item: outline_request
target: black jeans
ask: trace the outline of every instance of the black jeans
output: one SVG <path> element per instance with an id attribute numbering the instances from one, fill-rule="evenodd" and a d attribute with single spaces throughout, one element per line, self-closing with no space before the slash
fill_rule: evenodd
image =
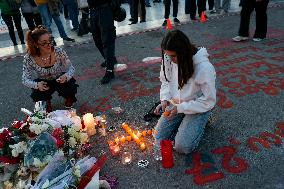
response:
<path id="1" fill-rule="evenodd" d="M 96 46 L 104 58 L 106 62 L 107 68 L 107 70 L 113 70 L 114 68 L 114 64 L 116 63 L 115 50 L 116 29 L 114 25 L 113 14 L 111 7 L 108 5 L 104 5 L 97 8 L 91 8 L 90 14 L 91 16 L 91 30 L 94 41 Z"/>
<path id="2" fill-rule="evenodd" d="M 178 11 L 178 5 L 179 1 L 178 0 L 164 0 L 165 12 L 164 18 L 167 19 L 169 18 L 170 12 L 171 1 L 173 2 L 173 17 L 177 17 Z"/>
<path id="3" fill-rule="evenodd" d="M 133 16 L 134 21 L 138 21 L 138 11 L 139 5 L 140 3 L 141 13 L 141 21 L 145 21 L 146 19 L 146 9 L 145 0 L 133 0 L 133 12 L 134 16 L 133 14 L 134 18 Z"/>
<path id="4" fill-rule="evenodd" d="M 25 19 L 29 29 L 32 30 L 34 30 L 35 27 L 39 25 L 42 25 L 41 15 L 38 13 L 23 13 L 23 15 Z"/>
<path id="5" fill-rule="evenodd" d="M 214 0 L 208 0 L 209 10 L 213 10 L 214 4 Z"/>
<path id="6" fill-rule="evenodd" d="M 2 13 L 1 14 L 1 15 L 4 21 L 7 26 L 9 31 L 9 35 L 11 39 L 14 44 L 14 46 L 17 42 L 15 34 L 13 21 L 14 21 L 20 41 L 22 42 L 20 43 L 24 43 L 24 36 L 21 24 L 21 15 L 20 13 L 11 15 L 6 14 Z"/>
<path id="7" fill-rule="evenodd" d="M 257 2 L 255 1 L 257 0 L 246 0 L 248 1 L 243 1 L 241 13 L 241 18 L 239 31 L 239 35 L 244 37 L 248 37 L 249 35 L 249 26 L 251 13 L 252 13 L 255 8 L 256 16 L 256 27 L 254 35 L 254 38 L 262 38 L 260 39 L 266 38 L 267 30 L 267 13 L 266 13 L 269 0 L 264 0 Z"/>
<path id="8" fill-rule="evenodd" d="M 185 14 L 190 14 L 190 15 L 191 18 L 195 18 L 196 12 L 196 10 L 198 6 L 198 13 L 200 17 L 201 15 L 201 13 L 206 10 L 206 0 L 197 0 L 197 6 L 196 8 L 196 0 L 185 0 Z"/>
<path id="9" fill-rule="evenodd" d="M 41 101 L 47 101 L 52 99 L 52 95 L 56 90 L 58 93 L 58 95 L 64 97 L 65 99 L 67 98 L 71 98 L 73 102 L 76 102 L 77 100 L 75 96 L 76 92 L 77 94 L 77 89 L 78 85 L 76 84 L 76 80 L 73 78 L 71 78 L 68 82 L 64 83 L 59 83 L 55 80 L 50 80 L 48 81 L 40 79 L 37 79 L 34 81 L 38 82 L 43 81 L 47 82 L 47 84 L 49 88 L 49 90 L 45 91 L 41 91 L 37 89 L 32 89 L 31 98 L 32 98 L 34 102 Z"/>

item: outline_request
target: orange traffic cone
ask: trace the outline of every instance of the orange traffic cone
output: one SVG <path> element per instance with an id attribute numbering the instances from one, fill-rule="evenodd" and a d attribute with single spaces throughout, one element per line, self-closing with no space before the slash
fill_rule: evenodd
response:
<path id="1" fill-rule="evenodd" d="M 171 19 L 167 18 L 167 23 L 166 28 L 167 30 L 171 30 L 172 29 L 172 25 L 170 20 Z"/>
<path id="2" fill-rule="evenodd" d="M 203 23 L 206 22 L 206 18 L 204 14 L 204 10 L 201 14 L 200 21 L 201 22 Z"/>

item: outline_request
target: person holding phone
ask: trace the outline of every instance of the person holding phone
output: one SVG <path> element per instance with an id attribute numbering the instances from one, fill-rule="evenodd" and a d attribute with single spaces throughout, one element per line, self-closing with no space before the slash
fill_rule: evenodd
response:
<path id="1" fill-rule="evenodd" d="M 48 112 L 52 111 L 51 101 L 53 92 L 57 91 L 59 95 L 65 99 L 65 107 L 68 108 L 72 107 L 73 103 L 77 101 L 75 95 L 77 92 L 77 86 L 76 81 L 73 76 L 74 76 L 75 69 L 71 63 L 65 51 L 61 48 L 52 46 L 52 40 L 49 31 L 42 26 L 37 26 L 33 31 L 29 30 L 27 33 L 27 54 L 24 56 L 23 65 L 22 83 L 26 86 L 32 89 L 31 97 L 34 102 L 41 101 L 47 101 L 47 110 Z M 36 79 L 32 79 L 32 73 L 36 73 L 37 77 Z"/>

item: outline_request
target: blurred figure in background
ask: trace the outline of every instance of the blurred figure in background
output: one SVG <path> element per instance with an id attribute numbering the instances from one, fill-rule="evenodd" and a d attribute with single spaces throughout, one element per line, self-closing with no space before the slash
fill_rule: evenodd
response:
<path id="1" fill-rule="evenodd" d="M 173 5 L 173 13 L 174 21 L 175 25 L 179 25 L 180 23 L 181 22 L 177 19 L 178 9 L 178 5 L 179 1 L 177 0 L 168 0 L 164 0 L 164 4 L 165 8 L 164 17 L 165 19 L 162 25 L 162 26 L 166 26 L 167 22 L 167 20 L 169 17 L 170 13 L 171 1 L 172 1 Z"/>
<path id="2" fill-rule="evenodd" d="M 233 41 L 237 42 L 244 41 L 249 39 L 249 31 L 250 17 L 254 9 L 256 13 L 256 27 L 255 32 L 253 37 L 253 41 L 257 42 L 262 41 L 265 37 L 266 39 L 267 29 L 267 8 L 269 1 L 270 0 L 242 0 L 241 3 L 242 8 L 240 16 L 241 16 L 240 23 L 239 31 L 237 36 L 233 38 Z"/>
<path id="3" fill-rule="evenodd" d="M 37 6 L 34 1 L 35 0 L 22 0 L 21 9 L 23 16 L 24 17 L 29 29 L 30 30 L 34 30 L 36 26 L 42 25 L 42 22 L 41 17 L 38 10 Z"/>
<path id="4" fill-rule="evenodd" d="M 60 18 L 60 13 L 59 6 L 60 1 L 58 0 L 35 0 L 36 5 L 37 4 L 44 26 L 48 29 L 49 33 L 53 34 L 52 33 L 51 27 L 52 19 L 53 19 L 57 27 L 61 38 L 66 41 L 70 41 L 75 42 L 75 40 L 67 36 L 67 35 L 63 26 L 62 22 Z"/>
<path id="5" fill-rule="evenodd" d="M 1 16 L 8 28 L 10 38 L 12 41 L 14 46 L 18 45 L 15 34 L 14 27 L 14 23 L 17 30 L 18 35 L 21 42 L 21 44 L 25 44 L 23 30 L 22 31 L 21 20 L 20 5 L 20 1 L 12 0 L 0 0 L 0 2 Z"/>
<path id="6" fill-rule="evenodd" d="M 77 1 L 78 0 L 62 0 L 64 5 L 66 5 L 68 12 L 69 18 L 72 22 L 73 29 L 72 27 L 71 31 L 77 31 L 79 26 L 78 18 L 79 12 Z"/>
<path id="7" fill-rule="evenodd" d="M 231 0 L 222 0 L 222 7 L 221 4 L 221 0 L 216 0 L 214 1 L 215 9 L 216 10 L 212 10 L 210 13 L 212 14 L 213 13 L 221 14 L 228 13 L 228 11 L 230 8 L 230 6 Z"/>
<path id="8" fill-rule="evenodd" d="M 201 13 L 206 10 L 206 0 L 185 0 L 185 14 L 190 14 L 191 21 L 192 20 L 196 20 L 196 12 L 198 6 L 198 11 L 199 17 L 201 17 Z M 197 7 L 196 5 L 197 3 Z"/>
<path id="9" fill-rule="evenodd" d="M 140 23 L 145 22 L 146 22 L 146 14 L 145 1 L 143 0 L 133 0 L 133 21 L 128 25 L 137 24 L 138 22 L 138 14 L 139 6 L 140 4 L 141 12 Z"/>

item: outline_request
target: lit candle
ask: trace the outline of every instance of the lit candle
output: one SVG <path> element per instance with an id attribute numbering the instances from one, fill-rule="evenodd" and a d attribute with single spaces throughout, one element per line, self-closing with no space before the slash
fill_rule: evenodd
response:
<path id="1" fill-rule="evenodd" d="M 137 135 L 139 139 L 142 135 L 138 130 Z"/>
<path id="2" fill-rule="evenodd" d="M 147 135 L 147 131 L 143 131 L 142 134 L 144 137 Z"/>
<path id="3" fill-rule="evenodd" d="M 120 143 L 118 142 L 120 141 L 118 137 L 116 137 L 115 140 L 116 143 Z"/>
<path id="4" fill-rule="evenodd" d="M 126 139 L 127 141 L 131 141 L 132 137 L 131 139 L 131 136 L 127 136 Z"/>
<path id="5" fill-rule="evenodd" d="M 133 132 L 131 130 L 128 126 L 128 125 L 124 123 L 123 122 L 122 127 L 132 138 L 140 147 L 140 140 L 138 136 Z"/>
<path id="6" fill-rule="evenodd" d="M 83 121 L 85 126 L 87 130 L 87 134 L 90 136 L 94 135 L 95 134 L 96 134 L 95 124 L 95 120 L 93 116 L 93 114 L 89 113 L 85 114 L 83 117 Z"/>
<path id="7" fill-rule="evenodd" d="M 120 140 L 120 142 L 124 143 L 126 139 L 123 135 L 119 140 Z"/>
<path id="8" fill-rule="evenodd" d="M 113 156 L 117 156 L 119 153 L 120 149 L 118 145 L 117 144 L 110 141 L 109 144 L 109 148 L 110 152 L 112 155 Z"/>
<path id="9" fill-rule="evenodd" d="M 124 152 L 122 155 L 122 163 L 125 164 L 130 164 L 132 160 L 131 154 L 128 152 Z"/>
<path id="10" fill-rule="evenodd" d="M 140 145 L 140 149 L 143 150 L 146 148 L 145 143 L 143 141 Z"/>
<path id="11" fill-rule="evenodd" d="M 153 134 L 152 133 L 152 130 L 148 130 L 147 133 L 149 135 Z"/>

